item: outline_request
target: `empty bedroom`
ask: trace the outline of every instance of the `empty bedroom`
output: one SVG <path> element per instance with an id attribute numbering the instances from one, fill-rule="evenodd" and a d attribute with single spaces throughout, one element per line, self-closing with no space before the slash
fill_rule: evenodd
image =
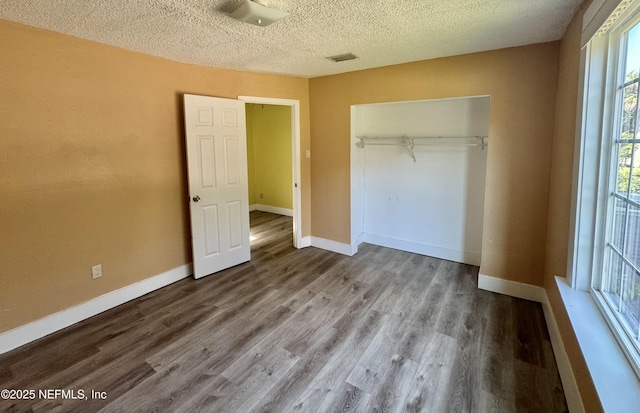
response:
<path id="1" fill-rule="evenodd" d="M 453 1 L 169 0 L 150 1 L 0 0 L 0 412 L 640 412 L 640 108 L 640 0 L 457 0 Z"/>

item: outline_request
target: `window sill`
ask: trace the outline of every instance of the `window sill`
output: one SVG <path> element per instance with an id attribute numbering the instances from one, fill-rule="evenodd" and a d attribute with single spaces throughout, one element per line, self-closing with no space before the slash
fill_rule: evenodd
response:
<path id="1" fill-rule="evenodd" d="M 603 317 L 596 303 L 589 293 L 572 289 L 565 277 L 555 277 L 557 285 L 582 352 L 602 405 L 605 412 L 619 413 L 636 412 L 640 409 L 640 382 Z"/>

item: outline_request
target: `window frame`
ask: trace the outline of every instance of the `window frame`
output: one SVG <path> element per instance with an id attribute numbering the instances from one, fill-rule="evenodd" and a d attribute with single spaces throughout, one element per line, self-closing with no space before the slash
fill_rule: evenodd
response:
<path id="1" fill-rule="evenodd" d="M 619 317 L 611 307 L 602 289 L 603 275 L 607 261 L 605 257 L 611 224 L 613 219 L 612 207 L 615 197 L 611 196 L 611 188 L 615 189 L 618 157 L 617 145 L 614 139 L 620 127 L 622 98 L 618 90 L 620 79 L 624 82 L 626 48 L 621 47 L 627 42 L 629 31 L 640 22 L 640 1 L 635 1 L 605 35 L 595 37 L 588 42 L 581 56 L 581 63 L 584 70 L 584 86 L 582 98 L 582 110 L 577 119 L 581 128 L 581 137 L 576 154 L 579 160 L 578 171 L 574 171 L 578 185 L 574 193 L 576 217 L 574 224 L 576 231 L 569 271 L 572 287 L 589 292 L 623 351 L 636 375 L 640 379 L 640 342 L 629 336 Z"/>
<path id="2" fill-rule="evenodd" d="M 614 221 L 616 199 L 622 199 L 615 195 L 617 186 L 620 143 L 615 140 L 621 129 L 624 100 L 624 88 L 626 83 L 626 63 L 628 52 L 629 33 L 635 27 L 640 25 L 640 12 L 636 11 L 631 14 L 626 22 L 620 25 L 610 33 L 610 48 L 614 50 L 616 59 L 615 76 L 607 92 L 609 96 L 615 94 L 615 101 L 612 107 L 612 127 L 608 136 L 604 137 L 609 148 L 608 168 L 609 176 L 607 190 L 607 201 L 603 219 L 605 223 L 602 235 L 604 247 L 599 253 L 602 262 L 592 281 L 592 288 L 597 299 L 608 317 L 614 318 L 611 322 L 616 333 L 622 336 L 623 346 L 632 360 L 636 373 L 640 376 L 640 338 L 629 337 L 632 333 L 624 325 L 624 321 L 614 308 L 615 304 L 609 296 L 604 292 L 606 280 L 603 275 L 606 266 L 610 265 L 606 250 L 608 244 L 612 244 L 612 228 Z M 626 203 L 636 203 L 629 199 L 629 194 L 622 200 Z M 629 185 L 633 178 L 633 166 L 632 164 L 629 179 Z M 627 210 L 625 220 L 630 216 Z M 638 125 L 636 119 L 636 133 Z M 623 237 L 628 238 L 626 232 Z M 638 330 L 634 335 L 638 337 Z M 624 257 L 626 252 L 622 251 Z M 635 329 L 640 330 L 640 326 Z"/>

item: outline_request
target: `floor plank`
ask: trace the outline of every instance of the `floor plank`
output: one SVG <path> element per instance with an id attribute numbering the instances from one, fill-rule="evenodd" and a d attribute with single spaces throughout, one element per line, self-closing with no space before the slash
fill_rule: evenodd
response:
<path id="1" fill-rule="evenodd" d="M 106 400 L 73 400 L 62 398 L 27 400 L 0 400 L 0 412 L 119 412 L 142 411 L 165 412 L 465 412 L 564 412 L 567 407 L 540 304 L 477 290 L 477 267 L 367 244 L 360 245 L 358 254 L 349 257 L 315 248 L 293 249 L 292 218 L 256 211 L 251 213 L 252 261 L 207 277 L 182 280 L 8 353 L 0 356 L 0 388 L 41 390 L 56 389 L 107 392 Z"/>

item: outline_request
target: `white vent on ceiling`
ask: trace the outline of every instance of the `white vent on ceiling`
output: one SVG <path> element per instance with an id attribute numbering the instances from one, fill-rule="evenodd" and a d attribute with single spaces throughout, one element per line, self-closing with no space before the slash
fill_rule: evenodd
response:
<path id="1" fill-rule="evenodd" d="M 244 0 L 236 10 L 229 14 L 233 18 L 243 22 L 245 22 L 259 26 L 267 26 L 289 15 L 289 13 L 269 8 L 250 0 Z"/>
<path id="2" fill-rule="evenodd" d="M 346 53 L 344 54 L 337 55 L 326 57 L 326 58 L 334 62 L 340 62 L 344 61 L 353 60 L 357 58 L 358 57 L 351 53 Z"/>

